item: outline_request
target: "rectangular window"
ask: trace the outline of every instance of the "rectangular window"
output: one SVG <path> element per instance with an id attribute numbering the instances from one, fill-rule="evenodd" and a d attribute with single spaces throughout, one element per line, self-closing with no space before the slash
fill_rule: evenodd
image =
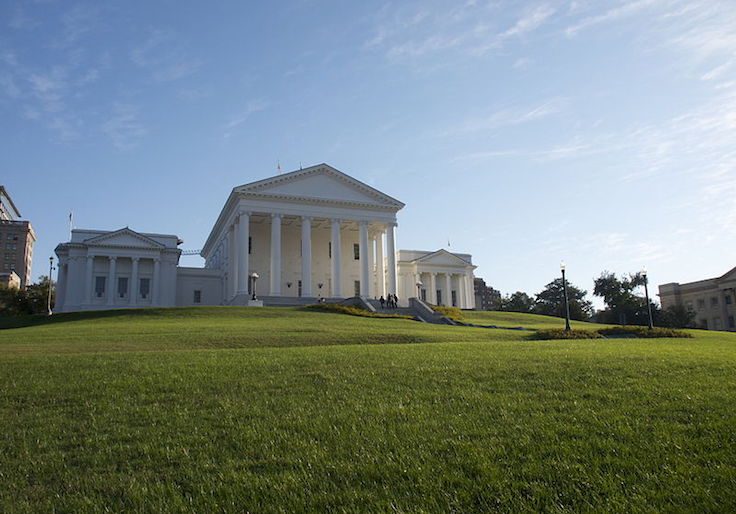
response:
<path id="1" fill-rule="evenodd" d="M 127 298 L 128 294 L 128 278 L 126 277 L 118 277 L 118 294 L 119 298 Z"/>
<path id="2" fill-rule="evenodd" d="M 712 321 L 713 321 L 713 329 L 715 330 L 719 330 L 722 328 L 721 325 L 721 321 L 720 317 L 714 317 Z"/>
<path id="3" fill-rule="evenodd" d="M 328 257 L 331 258 L 332 258 L 332 249 L 331 242 L 328 242 Z"/>
<path id="4" fill-rule="evenodd" d="M 141 298 L 144 299 L 148 298 L 150 294 L 150 278 L 141 278 L 139 282 L 139 293 Z"/>
<path id="5" fill-rule="evenodd" d="M 356 243 L 353 245 L 354 255 L 354 260 L 359 260 L 360 258 L 360 245 Z"/>
<path id="6" fill-rule="evenodd" d="M 249 236 L 248 241 L 248 254 L 250 255 L 252 252 L 252 238 L 253 237 Z"/>
<path id="7" fill-rule="evenodd" d="M 354 281 L 354 296 L 360 296 L 360 282 L 361 281 L 358 280 Z"/>
<path id="8" fill-rule="evenodd" d="M 705 307 L 705 300 L 701 298 L 697 300 L 698 309 L 704 309 Z"/>
<path id="9" fill-rule="evenodd" d="M 298 296 L 301 297 L 302 295 L 302 281 L 300 280 L 298 280 Z"/>
<path id="10" fill-rule="evenodd" d="M 690 311 L 694 310 L 694 306 L 692 301 L 687 301 L 686 303 L 686 307 L 688 311 Z"/>
<path id="11" fill-rule="evenodd" d="M 451 291 L 452 306 L 457 306 L 457 292 L 454 290 Z"/>
<path id="12" fill-rule="evenodd" d="M 732 297 L 730 295 L 726 295 L 725 298 L 725 302 L 727 305 L 731 305 L 732 303 Z"/>
<path id="13" fill-rule="evenodd" d="M 736 328 L 736 321 L 734 317 L 732 315 L 728 317 L 728 325 L 730 329 Z"/>
<path id="14" fill-rule="evenodd" d="M 201 302 L 201 290 L 194 290 L 193 293 L 193 303 L 196 304 L 200 304 Z"/>
<path id="15" fill-rule="evenodd" d="M 717 307 L 719 304 L 718 297 L 711 297 L 711 299 L 710 303 L 712 308 Z"/>
<path id="16" fill-rule="evenodd" d="M 106 284 L 106 276 L 96 276 L 95 279 L 95 291 L 96 297 L 101 298 L 105 294 Z"/>
<path id="17" fill-rule="evenodd" d="M 442 290 L 438 289 L 436 292 L 436 304 L 438 305 L 442 305 Z"/>
<path id="18" fill-rule="evenodd" d="M 427 290 L 423 288 L 421 290 L 421 300 L 426 302 L 427 300 Z"/>

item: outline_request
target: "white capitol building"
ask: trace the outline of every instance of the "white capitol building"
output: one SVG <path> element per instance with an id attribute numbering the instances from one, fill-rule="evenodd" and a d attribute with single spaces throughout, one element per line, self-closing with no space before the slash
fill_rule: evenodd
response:
<path id="1" fill-rule="evenodd" d="M 155 306 L 238 305 L 254 304 L 254 281 L 258 300 L 268 305 L 291 305 L 314 302 L 318 299 L 339 300 L 352 297 L 375 298 L 395 293 L 403 305 L 417 294 L 428 303 L 474 309 L 473 266 L 471 255 L 439 251 L 396 250 L 396 214 L 405 206 L 401 202 L 325 164 L 321 164 L 233 188 L 200 254 L 205 259 L 205 268 L 178 267 L 181 240 L 177 236 L 137 232 L 128 228 L 112 231 L 74 229 L 69 242 L 59 244 L 56 249 L 59 265 L 56 311 L 63 312 L 85 310 Z"/>

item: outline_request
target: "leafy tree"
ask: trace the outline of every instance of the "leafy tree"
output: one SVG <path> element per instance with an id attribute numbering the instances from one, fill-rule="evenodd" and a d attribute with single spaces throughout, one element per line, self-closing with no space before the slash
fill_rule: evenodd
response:
<path id="1" fill-rule="evenodd" d="M 42 276 L 37 283 L 29 285 L 26 289 L 4 288 L 0 288 L 0 315 L 15 316 L 33 314 L 47 314 L 48 291 L 50 283 L 52 288 L 52 308 L 54 304 L 55 289 L 53 287 L 53 281 L 50 282 L 48 276 Z"/>
<path id="2" fill-rule="evenodd" d="M 661 312 L 660 324 L 665 327 L 676 328 L 682 328 L 695 327 L 695 321 L 696 313 L 682 305 L 672 305 Z"/>
<path id="3" fill-rule="evenodd" d="M 499 303 L 499 310 L 502 311 L 526 313 L 532 312 L 534 305 L 534 299 L 525 293 L 520 291 L 517 291 L 511 295 L 507 295 L 502 298 Z"/>
<path id="4" fill-rule="evenodd" d="M 618 278 L 615 274 L 605 271 L 594 281 L 594 295 L 602 297 L 607 308 L 599 314 L 599 322 L 618 324 L 633 324 L 644 325 L 648 324 L 648 312 L 645 298 L 637 295 L 635 291 L 644 284 L 645 278 L 639 273 Z M 661 311 L 656 303 L 650 302 L 653 319 L 658 323 Z"/>
<path id="5" fill-rule="evenodd" d="M 537 294 L 533 309 L 534 313 L 560 317 L 565 317 L 564 291 L 562 278 L 557 278 L 546 286 L 544 290 Z M 591 302 L 585 299 L 587 292 L 576 287 L 568 282 L 567 285 L 568 299 L 571 319 L 585 321 L 591 318 L 593 311 L 593 307 Z"/>

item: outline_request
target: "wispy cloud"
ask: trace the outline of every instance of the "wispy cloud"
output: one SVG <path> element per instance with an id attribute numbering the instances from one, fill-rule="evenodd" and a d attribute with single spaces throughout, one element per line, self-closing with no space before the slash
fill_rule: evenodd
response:
<path id="1" fill-rule="evenodd" d="M 225 130 L 224 137 L 229 138 L 232 132 L 232 130 L 246 122 L 254 114 L 266 110 L 271 105 L 266 99 L 256 99 L 249 102 L 244 110 L 229 120 L 225 125 Z"/>
<path id="2" fill-rule="evenodd" d="M 568 37 L 572 37 L 585 30 L 601 24 L 617 21 L 636 14 L 652 6 L 662 3 L 662 0 L 638 0 L 634 1 L 625 1 L 614 7 L 602 13 L 586 17 L 569 26 L 564 32 Z"/>
<path id="3" fill-rule="evenodd" d="M 182 44 L 171 30 L 156 29 L 151 31 L 146 39 L 130 51 L 130 59 L 139 67 L 149 70 L 154 81 L 159 82 L 168 82 L 175 81 L 193 74 L 201 67 L 202 61 L 189 57 Z"/>
<path id="4" fill-rule="evenodd" d="M 519 36 L 529 33 L 537 29 L 551 17 L 555 12 L 554 8 L 545 4 L 530 9 L 521 16 L 512 27 L 501 33 L 499 37 L 503 39 Z"/>
<path id="5" fill-rule="evenodd" d="M 112 113 L 103 123 L 100 130 L 110 139 L 115 147 L 120 150 L 126 150 L 135 147 L 143 137 L 147 135 L 148 131 L 141 121 L 139 114 L 139 110 L 136 106 L 128 104 L 115 104 Z"/>

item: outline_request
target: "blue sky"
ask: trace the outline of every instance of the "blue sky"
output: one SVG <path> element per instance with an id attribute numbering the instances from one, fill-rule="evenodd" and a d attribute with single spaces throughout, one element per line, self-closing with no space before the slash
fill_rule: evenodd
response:
<path id="1" fill-rule="evenodd" d="M 324 161 L 408 204 L 399 215 L 398 247 L 429 250 L 445 247 L 473 254 L 479 276 L 505 293 L 522 290 L 535 294 L 559 274 L 559 261 L 566 260 L 571 281 L 588 290 L 601 271 L 634 272 L 646 265 L 653 284 L 718 276 L 736 265 L 736 5 L 731 1 L 693 0 L 422 2 L 393 2 L 103 2 L 5 1 L 0 6 L 0 179 L 37 232 L 33 277 L 44 274 L 54 246 L 68 237 L 67 213 L 73 208 L 76 227 L 174 233 L 185 239 L 184 249 L 200 249 L 232 186 L 275 175 L 277 162 L 287 171 Z"/>

